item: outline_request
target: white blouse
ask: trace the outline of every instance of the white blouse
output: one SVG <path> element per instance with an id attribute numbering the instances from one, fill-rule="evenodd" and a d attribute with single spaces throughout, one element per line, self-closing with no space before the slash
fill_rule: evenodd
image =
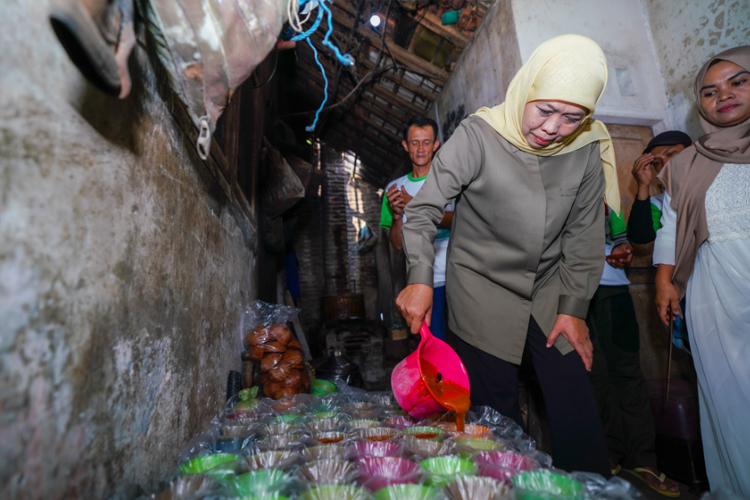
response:
<path id="1" fill-rule="evenodd" d="M 709 233 L 708 243 L 715 243 L 731 240 L 750 239 L 750 164 L 725 164 L 708 190 L 705 201 L 707 222 Z M 671 197 L 665 192 L 662 208 L 661 228 L 657 232 L 653 255 L 653 264 L 675 265 L 676 230 L 676 213 L 671 204 Z"/>

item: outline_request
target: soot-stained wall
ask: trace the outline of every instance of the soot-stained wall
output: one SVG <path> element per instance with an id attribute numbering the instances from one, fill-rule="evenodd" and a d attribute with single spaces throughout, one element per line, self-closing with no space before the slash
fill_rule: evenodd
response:
<path id="1" fill-rule="evenodd" d="M 0 3 L 0 48 L 2 55 L 0 106 L 0 498 L 101 499 L 130 482 L 147 487 L 175 472 L 179 450 L 221 409 L 228 370 L 240 368 L 241 339 L 237 330 L 240 308 L 255 296 L 253 223 L 232 206 L 177 125 L 157 88 L 155 72 L 142 45 L 137 45 L 129 66 L 136 82 L 132 95 L 124 102 L 104 95 L 85 83 L 53 35 L 46 17 L 47 2 L 13 0 Z"/>

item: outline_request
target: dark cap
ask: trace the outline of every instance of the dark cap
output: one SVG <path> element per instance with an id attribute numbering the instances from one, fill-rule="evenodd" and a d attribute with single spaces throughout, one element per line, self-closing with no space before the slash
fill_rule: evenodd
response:
<path id="1" fill-rule="evenodd" d="M 680 144 L 687 148 L 694 142 L 691 139 L 686 133 L 675 130 L 670 131 L 662 132 L 653 138 L 648 144 L 643 153 L 644 154 L 650 153 L 655 147 L 662 146 L 668 146 Z"/>

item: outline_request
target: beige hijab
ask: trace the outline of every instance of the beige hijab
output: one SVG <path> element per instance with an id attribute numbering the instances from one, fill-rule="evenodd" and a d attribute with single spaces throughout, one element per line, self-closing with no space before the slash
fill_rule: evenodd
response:
<path id="1" fill-rule="evenodd" d="M 699 106 L 703 128 L 706 133 L 691 146 L 669 161 L 658 177 L 663 183 L 672 199 L 671 204 L 677 213 L 675 265 L 672 281 L 679 293 L 680 298 L 684 297 L 688 280 L 692 273 L 699 248 L 709 237 L 705 208 L 705 198 L 708 190 L 725 163 L 750 164 L 750 119 L 731 127 L 719 127 L 709 122 Z M 750 46 L 741 46 L 722 52 L 706 62 L 697 75 L 694 85 L 695 100 L 700 100 L 700 88 L 711 63 L 717 59 L 731 62 L 750 71 Z"/>
<path id="2" fill-rule="evenodd" d="M 492 108 L 482 107 L 474 114 L 485 120 L 501 135 L 512 144 L 523 151 L 540 156 L 551 156 L 565 154 L 579 149 L 598 140 L 606 180 L 605 201 L 615 212 L 620 213 L 620 196 L 615 167 L 614 150 L 610 135 L 602 122 L 590 118 L 607 84 L 607 65 L 605 56 L 598 44 L 589 38 L 579 35 L 569 34 L 553 38 L 543 43 L 535 50 L 510 83 L 504 102 Z M 524 106 L 533 100 L 558 100 L 578 105 L 587 108 L 587 114 L 576 131 L 562 141 L 553 143 L 541 148 L 532 148 L 525 139 L 521 129 Z"/>

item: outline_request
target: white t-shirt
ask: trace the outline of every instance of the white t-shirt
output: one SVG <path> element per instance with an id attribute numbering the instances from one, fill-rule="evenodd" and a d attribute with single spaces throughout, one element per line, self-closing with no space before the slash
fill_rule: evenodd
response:
<path id="1" fill-rule="evenodd" d="M 434 243 L 435 249 L 435 261 L 433 267 L 433 287 L 440 287 L 445 285 L 445 281 L 447 250 L 450 236 L 450 229 L 438 228 L 438 233 Z M 392 181 L 386 186 L 385 193 L 395 184 L 399 190 L 404 187 L 409 195 L 414 198 L 424 183 L 427 175 L 417 178 L 413 178 L 411 173 Z M 392 224 L 392 220 L 386 225 L 384 214 L 381 217 L 381 226 L 388 227 Z M 450 203 L 445 206 L 445 211 L 454 211 L 454 204 Z M 406 223 L 406 217 L 404 214 L 402 218 L 403 223 Z M 384 205 L 388 202 L 384 194 Z"/>

